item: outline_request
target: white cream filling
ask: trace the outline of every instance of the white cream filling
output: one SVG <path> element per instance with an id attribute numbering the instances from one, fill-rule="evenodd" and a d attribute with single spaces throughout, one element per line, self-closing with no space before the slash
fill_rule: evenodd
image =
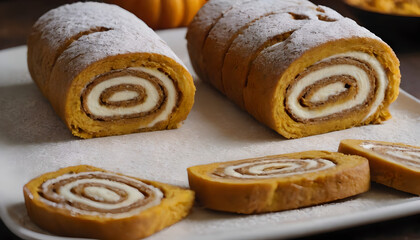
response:
<path id="1" fill-rule="evenodd" d="M 404 159 L 410 160 L 410 162 L 406 162 L 406 164 L 412 166 L 420 168 L 420 153 L 412 151 L 404 151 L 404 152 L 388 150 L 386 153 L 391 156 Z M 414 162 L 416 163 L 413 163 Z"/>
<path id="2" fill-rule="evenodd" d="M 390 161 L 401 165 L 405 165 L 412 166 L 418 168 L 420 168 L 420 153 L 414 149 L 410 149 L 409 147 L 389 146 L 385 146 L 380 144 L 370 143 L 363 143 L 359 145 L 366 149 L 373 151 L 373 147 L 374 148 L 380 148 L 385 153 L 383 153 L 379 151 L 374 151 L 376 153 L 383 156 L 388 161 Z M 409 161 L 406 161 L 402 162 L 394 158 L 399 158 L 407 160 Z"/>
<path id="3" fill-rule="evenodd" d="M 361 52 L 348 52 L 346 53 L 340 54 L 332 56 L 331 58 L 340 57 L 351 57 L 368 63 L 373 70 L 376 74 L 377 81 L 376 84 L 375 100 L 372 104 L 369 112 L 362 121 L 364 121 L 377 111 L 378 108 L 382 103 L 385 97 L 386 89 L 388 85 L 388 78 L 386 74 L 385 70 L 379 61 L 374 57 L 369 54 Z"/>
<path id="4" fill-rule="evenodd" d="M 136 91 L 124 90 L 125 91 L 121 91 L 113 93 L 113 94 L 107 99 L 112 102 L 127 101 L 135 98 L 139 96 L 139 95 Z"/>
<path id="5" fill-rule="evenodd" d="M 168 96 L 167 97 L 167 103 L 163 110 L 160 113 L 154 120 L 147 125 L 147 127 L 151 127 L 155 125 L 157 123 L 161 121 L 167 120 L 176 104 L 176 96 L 177 94 L 175 86 L 172 80 L 165 74 L 155 69 L 140 67 L 136 67 L 138 68 L 130 68 L 135 70 L 137 69 L 143 71 L 152 75 L 161 80 L 164 86 L 166 87 Z"/>
<path id="6" fill-rule="evenodd" d="M 288 159 L 286 160 L 261 160 L 263 161 L 245 163 L 237 165 L 229 166 L 225 167 L 224 171 L 224 175 L 239 178 L 270 178 L 283 177 L 302 174 L 313 172 L 321 171 L 335 166 L 335 163 L 329 160 L 323 159 Z M 250 167 L 248 169 L 249 174 L 243 174 L 237 171 L 238 169 Z M 257 175 L 259 174 L 267 174 L 265 175 Z M 307 168 L 303 168 L 304 165 Z"/>
<path id="7" fill-rule="evenodd" d="M 287 102 L 290 110 L 297 118 L 307 119 L 323 117 L 349 109 L 363 103 L 368 96 L 371 87 L 367 73 L 363 70 L 353 65 L 342 64 L 326 67 L 310 73 L 298 81 L 290 90 L 291 92 L 287 98 Z M 325 78 L 331 77 L 337 75 L 348 75 L 354 78 L 358 87 L 358 91 L 354 98 L 340 104 L 332 105 L 321 110 L 317 109 L 312 110 L 302 107 L 299 102 L 299 97 L 302 91 L 307 87 Z M 372 104 L 369 112 L 364 119 L 365 120 L 375 112 L 384 99 L 386 87 L 388 83 L 385 71 L 377 59 L 366 53 L 360 52 L 349 52 L 347 53 L 334 55 L 321 61 L 325 61 L 333 58 L 342 57 L 351 57 L 368 63 L 376 73 L 377 77 L 377 83 L 376 98 Z M 337 94 L 337 92 L 327 93 L 333 89 L 338 89 L 337 85 L 326 89 L 322 88 L 318 90 L 321 91 L 320 96 L 331 96 L 331 94 Z"/>
<path id="8" fill-rule="evenodd" d="M 116 193 L 106 188 L 92 186 L 90 187 L 86 187 L 84 190 L 84 192 L 87 196 L 92 198 L 98 201 L 116 202 L 116 201 L 120 200 L 121 197 Z"/>
<path id="9" fill-rule="evenodd" d="M 303 119 L 307 119 L 323 117 L 349 109 L 363 103 L 368 96 L 370 89 L 370 85 L 368 76 L 365 71 L 353 65 L 346 65 L 335 65 L 323 68 L 317 71 L 312 72 L 304 77 L 293 86 L 291 90 L 292 91 L 287 100 L 288 105 L 292 112 L 295 116 Z M 348 101 L 338 104 L 331 105 L 321 110 L 317 109 L 312 110 L 304 107 L 299 103 L 299 97 L 301 92 L 307 87 L 322 79 L 343 74 L 353 76 L 356 80 L 359 90 L 354 98 Z"/>
<path id="10" fill-rule="evenodd" d="M 93 87 L 91 91 L 87 97 L 87 105 L 91 113 L 97 116 L 106 117 L 118 115 L 125 115 L 138 113 L 145 112 L 152 110 L 159 101 L 159 94 L 154 85 L 145 79 L 134 76 L 122 76 L 120 77 L 112 78 L 102 82 Z M 102 92 L 107 89 L 113 86 L 121 85 L 122 84 L 127 84 L 140 85 L 144 87 L 147 93 L 147 97 L 145 101 L 141 104 L 134 106 L 128 107 L 124 107 L 110 108 L 106 106 L 100 104 L 100 97 Z M 123 98 L 127 98 L 126 96 Z"/>
<path id="11" fill-rule="evenodd" d="M 109 117 L 119 115 L 130 115 L 150 111 L 157 105 L 160 99 L 159 94 L 154 85 L 147 80 L 136 76 L 128 75 L 108 79 L 94 86 L 86 98 L 88 110 L 94 115 L 102 117 Z M 100 97 L 103 91 L 111 87 L 120 85 L 125 84 L 140 85 L 145 89 L 146 99 L 143 103 L 133 106 L 124 106 L 113 108 L 108 107 L 100 104 Z M 167 120 L 173 109 L 176 104 L 176 90 L 173 81 L 168 76 L 156 69 L 141 67 L 129 68 L 129 69 L 143 71 L 159 79 L 167 90 L 166 104 L 160 113 L 145 127 L 151 127 L 161 121 Z M 121 101 L 133 99 L 138 96 L 138 92 L 124 90 L 113 94 L 109 100 L 112 101 Z"/>
<path id="12" fill-rule="evenodd" d="M 370 149 L 369 150 L 376 146 L 377 146 L 377 145 L 369 143 L 364 143 L 360 144 L 360 146 L 366 149 Z"/>
<path id="13" fill-rule="evenodd" d="M 341 82 L 335 82 L 322 87 L 316 92 L 313 94 L 309 100 L 314 103 L 328 100 L 329 97 L 337 95 L 347 90 L 346 86 L 345 88 L 345 83 Z"/>
<path id="14" fill-rule="evenodd" d="M 83 179 L 77 179 L 66 184 L 60 187 L 57 193 L 53 193 L 53 197 L 63 199 L 72 202 L 76 202 L 99 209 L 110 210 L 116 209 L 129 206 L 137 201 L 144 199 L 145 197 L 138 189 L 123 183 L 111 180 L 96 178 L 85 178 Z M 66 179 L 100 173 L 102 175 L 120 178 L 134 182 L 137 184 L 149 189 L 153 192 L 156 198 L 144 205 L 130 210 L 131 211 L 113 214 L 111 213 L 103 213 L 84 210 L 69 205 L 52 202 L 44 198 L 40 198 L 48 204 L 53 206 L 65 208 L 75 213 L 87 215 L 103 215 L 114 218 L 122 218 L 131 216 L 139 213 L 149 208 L 160 204 L 163 194 L 160 189 L 154 187 L 146 184 L 138 180 L 110 173 L 98 172 L 82 172 L 82 173 L 62 175 L 56 178 L 48 180 L 42 184 L 43 192 L 47 192 L 50 185 Z M 73 193 L 71 189 L 81 184 L 85 184 L 88 183 L 97 183 L 112 187 L 117 188 L 123 191 L 127 194 L 127 198 L 123 201 L 116 203 L 112 203 L 98 202 Z M 84 189 L 86 194 L 90 197 L 99 201 L 103 200 L 112 201 L 117 201 L 121 198 L 118 194 L 106 188 L 95 186 L 89 186 Z"/>
<path id="15" fill-rule="evenodd" d="M 101 209 L 110 210 L 129 206 L 137 201 L 144 199 L 144 195 L 135 188 L 125 184 L 117 182 L 104 179 L 82 179 L 73 181 L 59 188 L 58 194 L 66 200 L 73 202 L 77 202 L 93 207 Z M 94 201 L 88 198 L 74 194 L 71 189 L 81 184 L 85 184 L 86 183 L 97 183 L 117 188 L 122 190 L 127 193 L 127 199 L 124 201 L 115 204 L 111 204 L 107 203 Z M 97 195 L 98 199 L 102 198 L 104 196 L 101 194 Z"/>

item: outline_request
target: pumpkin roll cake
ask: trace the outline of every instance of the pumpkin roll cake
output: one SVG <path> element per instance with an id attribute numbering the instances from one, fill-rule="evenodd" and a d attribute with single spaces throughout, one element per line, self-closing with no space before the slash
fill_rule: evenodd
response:
<path id="1" fill-rule="evenodd" d="M 33 79 L 56 112 L 75 136 L 86 138 L 177 128 L 187 116 L 193 105 L 195 89 L 192 77 L 180 60 L 162 39 L 157 36 L 148 26 L 134 15 L 116 5 L 88 2 L 65 5 L 47 12 L 34 25 L 28 39 L 28 67 Z"/>
<path id="2" fill-rule="evenodd" d="M 194 202 L 194 195 L 192 191 L 161 183 L 125 176 L 121 174 L 109 172 L 95 167 L 84 165 L 62 168 L 56 172 L 47 173 L 32 180 L 24 186 L 24 194 L 26 207 L 30 219 L 40 227 L 52 233 L 64 236 L 93 238 L 100 239 L 137 239 L 146 237 L 180 220 L 187 215 Z"/>
<path id="3" fill-rule="evenodd" d="M 416 146 L 412 146 L 400 143 L 385 142 L 369 140 L 355 140 L 347 139 L 341 141 L 339 147 L 339 152 L 363 156 L 369 160 L 371 179 L 376 182 L 399 190 L 418 195 L 420 195 L 420 147 Z"/>
<path id="4" fill-rule="evenodd" d="M 197 14 L 188 28 L 187 38 L 189 54 L 195 70 L 201 79 L 208 82 L 257 119 L 287 138 L 296 138 L 338 130 L 373 123 L 379 123 L 390 118 L 388 107 L 398 96 L 400 77 L 399 62 L 391 48 L 379 38 L 353 21 L 324 6 L 317 6 L 305 0 L 284 1 L 276 0 L 237 1 L 219 0 L 210 0 Z"/>
<path id="5" fill-rule="evenodd" d="M 278 155 L 234 161 L 195 166 L 188 168 L 188 176 L 191 189 L 195 191 L 196 198 L 204 207 L 215 210 L 247 214 L 278 211 L 292 209 L 319 204 L 345 198 L 367 191 L 370 186 L 369 168 L 368 161 L 363 157 L 323 151 L 309 151 L 305 152 Z"/>

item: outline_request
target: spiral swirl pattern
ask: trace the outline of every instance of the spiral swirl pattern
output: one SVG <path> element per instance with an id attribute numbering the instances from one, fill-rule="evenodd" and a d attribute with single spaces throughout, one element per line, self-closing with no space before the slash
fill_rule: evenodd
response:
<path id="1" fill-rule="evenodd" d="M 336 164 L 331 160 L 319 158 L 313 159 L 272 159 L 262 158 L 261 160 L 242 163 L 234 165 L 223 166 L 215 170 L 214 174 L 221 177 L 228 177 L 246 179 L 253 179 L 276 178 L 302 174 L 321 171 L 334 167 Z"/>
<path id="2" fill-rule="evenodd" d="M 397 163 L 420 169 L 420 149 L 412 147 L 382 144 L 373 142 L 365 142 L 360 145 L 364 148 L 378 153 L 385 156 L 390 160 Z"/>
<path id="3" fill-rule="evenodd" d="M 308 1 L 249 1 L 236 5 L 229 4 L 229 0 L 221 0 L 206 5 L 199 11 L 188 29 L 187 37 L 189 54 L 194 67 L 201 80 L 207 81 L 259 121 L 268 126 L 287 138 L 296 138 L 334 131 L 372 123 L 380 123 L 390 118 L 389 105 L 398 95 L 398 87 L 400 80 L 399 62 L 391 48 L 379 38 L 352 20 L 341 15 L 332 9 L 315 5 Z"/>
<path id="4" fill-rule="evenodd" d="M 159 70 L 143 67 L 138 67 L 134 68 L 129 68 L 125 70 L 114 71 L 98 77 L 86 86 L 82 94 L 82 101 L 83 109 L 89 117 L 104 121 L 112 121 L 129 118 L 141 118 L 153 115 L 153 120 L 149 123 L 147 127 L 151 127 L 160 121 L 166 120 L 172 112 L 177 102 L 177 88 L 173 81 L 165 74 Z"/>
<path id="5" fill-rule="evenodd" d="M 296 78 L 293 85 L 287 91 L 286 105 L 288 112 L 295 120 L 303 122 L 326 119 L 336 116 L 341 116 L 345 113 L 367 105 L 371 108 L 364 119 L 366 119 L 376 112 L 378 108 L 384 99 L 385 92 L 388 82 L 385 71 L 377 59 L 368 54 L 360 52 L 346 52 L 348 53 L 334 55 L 311 66 L 303 73 Z"/>
<path id="6" fill-rule="evenodd" d="M 98 215 L 105 214 L 110 217 L 115 218 L 121 218 L 137 214 L 151 207 L 158 205 L 163 197 L 162 191 L 155 187 L 144 183 L 136 179 L 131 178 L 111 173 L 101 172 L 84 172 L 80 173 L 69 173 L 46 181 L 41 185 L 39 193 L 43 200 L 48 204 L 67 209 L 74 213 L 89 215 Z"/>

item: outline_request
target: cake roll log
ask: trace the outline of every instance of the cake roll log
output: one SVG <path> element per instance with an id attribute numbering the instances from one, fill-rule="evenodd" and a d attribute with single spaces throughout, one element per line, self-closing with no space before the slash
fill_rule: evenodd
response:
<path id="1" fill-rule="evenodd" d="M 341 141 L 339 147 L 339 152 L 363 156 L 369 160 L 371 179 L 376 182 L 399 190 L 418 195 L 420 195 L 420 147 L 416 146 L 412 146 L 400 143 L 396 143 L 367 140 L 355 140 L 347 139 Z"/>
<path id="2" fill-rule="evenodd" d="M 328 8 L 312 6 L 290 6 L 282 9 L 280 13 L 273 14 L 262 18 L 249 25 L 232 43 L 224 58 L 224 64 L 222 70 L 222 79 L 228 79 L 227 81 L 223 81 L 225 93 L 241 108 L 245 108 L 243 94 L 244 86 L 247 86 L 248 75 L 250 72 L 250 68 L 256 58 L 264 49 L 283 41 L 289 37 L 292 33 L 306 24 L 311 19 L 317 19 L 326 13 L 339 19 L 342 16 Z M 238 59 L 243 59 L 243 61 L 238 61 Z"/>
<path id="3" fill-rule="evenodd" d="M 204 60 L 201 50 L 204 46 L 207 37 L 210 31 L 214 26 L 215 23 L 227 12 L 235 6 L 248 2 L 252 1 L 254 0 L 241 0 L 231 1 L 217 0 L 213 0 L 206 3 L 206 7 L 198 11 L 193 21 L 189 24 L 186 39 L 193 39 L 193 41 L 188 41 L 187 44 L 188 51 L 190 58 L 196 60 L 191 62 L 195 71 L 199 77 L 203 80 L 207 80 L 207 77 L 202 70 L 205 67 Z"/>
<path id="4" fill-rule="evenodd" d="M 65 236 L 101 239 L 137 239 L 146 237 L 180 220 L 187 215 L 194 202 L 194 195 L 192 191 L 161 183 L 126 176 L 116 173 L 109 172 L 95 167 L 84 165 L 62 168 L 56 172 L 47 173 L 28 182 L 24 187 L 25 203 L 30 219 L 40 227 L 54 234 Z"/>
<path id="5" fill-rule="evenodd" d="M 123 134 L 135 132 L 177 128 L 186 117 L 192 107 L 195 90 L 192 78 L 186 68 L 165 42 L 140 20 L 132 14 L 114 5 L 90 2 L 65 5 L 44 14 L 34 25 L 28 40 L 28 66 L 32 77 L 55 110 L 75 136 L 86 138 Z"/>
<path id="6" fill-rule="evenodd" d="M 295 138 L 338 130 L 371 123 L 379 123 L 391 117 L 388 108 L 389 104 L 397 98 L 400 79 L 399 62 L 391 48 L 379 38 L 350 19 L 343 17 L 333 10 L 326 7 L 314 5 L 304 0 L 287 2 L 273 0 L 272 8 L 259 6 L 267 1 L 251 1 L 247 8 L 240 6 L 231 7 L 220 19 L 214 19 L 213 26 L 205 41 L 204 49 L 190 47 L 189 51 L 202 53 L 190 53 L 191 60 L 198 75 L 209 82 L 261 122 L 288 138 Z M 213 2 L 209 1 L 198 13 L 190 26 L 200 23 L 201 10 L 205 14 L 206 6 Z M 187 35 L 188 45 L 194 46 L 195 39 Z M 207 49 L 206 44 L 214 43 L 214 50 Z M 195 57 L 201 55 L 203 61 Z M 240 14 L 242 10 L 249 14 Z M 189 28 L 188 32 L 197 30 Z M 206 63 L 204 68 L 200 62 Z M 229 15 L 235 11 L 239 13 Z"/>
<path id="7" fill-rule="evenodd" d="M 278 155 L 234 161 L 195 166 L 188 168 L 188 175 L 190 188 L 195 191 L 197 200 L 206 208 L 223 211 L 247 214 L 277 211 L 292 209 L 323 203 L 355 195 L 367 191 L 370 185 L 369 168 L 368 161 L 362 157 L 322 151 L 309 151 L 305 152 Z"/>
<path id="8" fill-rule="evenodd" d="M 267 17 L 291 5 L 297 5 L 299 2 L 295 0 L 277 1 L 279 0 L 264 0 L 256 4 L 255 1 L 244 2 L 240 5 L 236 5 L 224 13 L 222 18 L 221 18 L 214 24 L 205 41 L 202 51 L 204 58 L 204 67 L 209 80 L 219 91 L 224 92 L 221 69 L 222 69 L 226 53 L 232 42 L 238 35 L 252 23 L 262 18 Z"/>

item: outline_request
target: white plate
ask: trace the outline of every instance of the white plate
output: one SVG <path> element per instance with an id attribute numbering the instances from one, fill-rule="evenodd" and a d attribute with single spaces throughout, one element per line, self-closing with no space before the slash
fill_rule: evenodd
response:
<path id="1" fill-rule="evenodd" d="M 420 137 L 420 103 L 402 91 L 398 99 L 391 107 L 393 118 L 381 125 L 372 125 L 293 140 L 287 140 L 271 130 L 260 124 L 208 85 L 196 80 L 197 91 L 195 104 L 188 118 L 180 129 L 175 130 L 135 134 L 86 140 L 73 137 L 53 111 L 49 104 L 31 80 L 26 67 L 26 46 L 0 51 L 0 215 L 7 226 L 17 235 L 25 239 L 66 239 L 61 237 L 53 236 L 39 229 L 31 223 L 26 214 L 23 200 L 22 187 L 29 180 L 47 171 L 54 171 L 62 167 L 80 164 L 89 164 L 130 175 L 188 187 L 186 168 L 192 165 L 308 150 L 325 150 L 336 151 L 340 140 L 345 138 L 368 139 L 418 144 Z M 413 214 L 420 213 L 420 198 L 378 185 L 373 185 L 369 192 L 343 200 L 303 209 L 248 216 L 215 212 L 195 207 L 190 215 L 184 220 L 150 237 L 152 239 L 249 239 L 297 237 L 359 225 Z M 185 44 L 185 28 L 159 32 L 191 70 Z"/>

